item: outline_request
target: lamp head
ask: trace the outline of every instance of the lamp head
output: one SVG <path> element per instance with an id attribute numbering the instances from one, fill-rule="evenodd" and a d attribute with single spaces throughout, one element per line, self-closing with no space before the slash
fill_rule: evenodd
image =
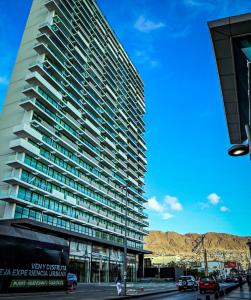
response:
<path id="1" fill-rule="evenodd" d="M 228 154 L 231 156 L 240 156 L 247 155 L 249 152 L 249 147 L 248 145 L 238 144 L 233 146 L 228 150 Z"/>

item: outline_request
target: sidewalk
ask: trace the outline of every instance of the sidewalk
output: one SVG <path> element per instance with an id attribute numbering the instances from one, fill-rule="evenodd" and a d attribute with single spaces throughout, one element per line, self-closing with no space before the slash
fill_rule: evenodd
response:
<path id="1" fill-rule="evenodd" d="M 246 299 L 251 299 L 251 285 L 250 287 L 246 284 L 244 285 L 243 285 L 242 289 L 240 288 L 238 288 L 223 298 L 224 300 L 228 300 L 241 299 L 239 300 Z"/>
<path id="2" fill-rule="evenodd" d="M 176 292 L 177 290 L 176 286 L 175 284 L 171 284 L 165 283 L 167 284 L 155 284 L 149 285 L 143 284 L 143 285 L 138 284 L 127 286 L 127 296 L 119 296 L 115 295 L 113 296 L 105 297 L 105 300 L 112 300 L 121 299 L 136 298 L 146 296 L 161 294 L 166 293 Z"/>

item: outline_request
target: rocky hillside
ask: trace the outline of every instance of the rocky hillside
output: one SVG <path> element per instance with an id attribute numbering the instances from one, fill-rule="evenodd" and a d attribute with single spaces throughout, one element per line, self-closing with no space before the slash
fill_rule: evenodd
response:
<path id="1" fill-rule="evenodd" d="M 191 233 L 183 235 L 175 232 L 150 231 L 149 236 L 145 237 L 145 248 L 153 252 L 153 256 L 170 256 L 168 255 L 180 256 L 181 260 L 200 261 L 202 257 L 202 252 L 199 247 L 197 253 L 193 251 L 194 247 L 201 239 L 201 234 Z M 213 261 L 238 261 L 244 266 L 246 266 L 248 262 L 249 252 L 248 248 L 246 244 L 251 237 L 242 237 L 228 234 L 208 232 L 205 236 L 205 244 L 208 254 L 208 260 Z"/>

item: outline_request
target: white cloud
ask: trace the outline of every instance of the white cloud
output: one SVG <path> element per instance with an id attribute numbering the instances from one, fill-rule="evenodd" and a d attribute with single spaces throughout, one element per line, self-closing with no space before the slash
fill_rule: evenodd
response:
<path id="1" fill-rule="evenodd" d="M 164 201 L 162 202 L 158 201 L 156 197 L 152 197 L 149 199 L 145 205 L 146 208 L 157 214 L 160 218 L 164 220 L 168 220 L 173 218 L 176 216 L 170 212 L 172 211 L 176 211 L 177 212 L 182 210 L 183 208 L 181 204 L 178 200 L 178 198 L 167 195 L 164 199 Z"/>
<path id="2" fill-rule="evenodd" d="M 151 68 L 152 66 L 154 68 L 159 66 L 159 62 L 155 60 L 154 60 L 150 61 Z"/>
<path id="3" fill-rule="evenodd" d="M 145 18 L 145 16 L 141 15 L 136 21 L 134 25 L 134 29 L 135 27 L 138 31 L 146 33 L 159 29 L 165 27 L 165 24 L 161 22 L 156 22 L 156 23 L 150 20 Z"/>
<path id="4" fill-rule="evenodd" d="M 220 198 L 216 193 L 212 193 L 208 195 L 207 198 L 211 204 L 216 205 L 219 203 L 220 199 Z"/>
<path id="5" fill-rule="evenodd" d="M 201 209 L 206 209 L 210 207 L 209 203 L 205 202 L 199 202 L 198 204 Z"/>
<path id="6" fill-rule="evenodd" d="M 153 197 L 147 200 L 149 201 L 146 204 L 146 208 L 147 208 L 155 212 L 160 213 L 164 212 L 164 208 L 163 205 L 162 205 L 157 201 L 156 197 Z"/>
<path id="7" fill-rule="evenodd" d="M 143 64 L 152 68 L 156 68 L 160 66 L 160 64 L 158 60 L 152 58 L 152 51 L 151 47 L 147 47 L 146 49 L 142 50 L 138 50 L 134 51 L 134 62 L 135 62 L 139 64 Z"/>
<path id="8" fill-rule="evenodd" d="M 229 211 L 229 208 L 225 206 L 221 206 L 220 209 L 221 212 L 225 212 Z"/>
<path id="9" fill-rule="evenodd" d="M 170 209 L 174 211 L 181 211 L 183 210 L 183 206 L 182 205 L 179 201 L 178 198 L 171 196 L 167 195 L 165 198 L 165 203 L 169 205 Z"/>
<path id="10" fill-rule="evenodd" d="M 205 209 L 215 207 L 220 203 L 224 204 L 222 203 L 225 201 L 222 201 L 220 196 L 215 193 L 212 193 L 208 195 L 207 198 L 208 201 L 206 202 L 199 202 L 198 205 L 199 205 L 201 209 Z M 221 212 L 225 212 L 229 211 L 229 208 L 225 206 L 221 205 L 219 209 L 220 209 Z"/>
<path id="11" fill-rule="evenodd" d="M 169 213 L 163 213 L 162 215 L 162 219 L 167 220 L 168 220 L 174 217 L 175 216 Z"/>
<path id="12" fill-rule="evenodd" d="M 201 11 L 201 10 L 206 11 L 211 11 L 215 9 L 216 9 L 217 3 L 213 3 L 209 1 L 195 0 L 183 0 L 183 3 L 187 6 L 193 9 L 197 9 Z"/>
<path id="13" fill-rule="evenodd" d="M 181 26 L 177 26 L 169 29 L 169 32 L 167 34 L 169 38 L 177 39 L 179 38 L 183 38 L 187 37 L 190 33 L 190 25 L 186 25 L 184 28 L 184 25 L 181 29 Z"/>
<path id="14" fill-rule="evenodd" d="M 8 85 L 9 83 L 9 82 L 6 77 L 2 76 L 0 76 L 0 85 Z"/>

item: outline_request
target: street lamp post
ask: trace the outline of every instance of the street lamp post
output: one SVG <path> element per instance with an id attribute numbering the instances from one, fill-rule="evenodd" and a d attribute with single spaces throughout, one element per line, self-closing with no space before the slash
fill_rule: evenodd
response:
<path id="1" fill-rule="evenodd" d="M 247 61 L 248 77 L 248 124 L 245 125 L 245 129 L 247 137 L 248 143 L 249 154 L 251 155 L 251 134 L 250 130 L 251 122 L 251 62 L 249 61 Z M 251 159 L 251 156 L 250 157 Z"/>
<path id="2" fill-rule="evenodd" d="M 249 286 L 251 283 L 251 240 L 249 240 L 247 244 L 248 247 L 250 252 L 248 267 L 247 274 L 247 281 Z"/>
<path id="3" fill-rule="evenodd" d="M 238 144 L 233 146 L 228 150 L 228 154 L 231 156 L 241 156 L 245 155 L 249 153 L 250 155 L 250 160 L 251 158 L 251 63 L 248 59 L 247 63 L 248 75 L 248 83 L 247 81 L 248 87 L 248 124 L 245 124 L 245 128 L 248 144 Z"/>
<path id="4" fill-rule="evenodd" d="M 123 271 L 124 289 L 124 296 L 126 296 L 127 292 L 127 238 L 128 214 L 128 185 L 124 186 L 121 186 L 122 189 L 126 191 L 126 199 L 125 216 L 125 221 L 124 238 L 124 249 L 123 266 Z"/>

